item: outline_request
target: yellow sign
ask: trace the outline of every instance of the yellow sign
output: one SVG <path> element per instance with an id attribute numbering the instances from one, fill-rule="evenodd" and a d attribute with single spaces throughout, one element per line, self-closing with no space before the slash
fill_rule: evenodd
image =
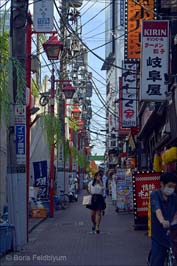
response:
<path id="1" fill-rule="evenodd" d="M 133 0 L 127 0 L 127 20 L 128 18 L 127 25 L 127 55 L 128 59 L 139 59 L 141 54 L 141 37 L 142 21 L 145 20 L 153 20 L 154 18 L 154 0 L 148 0 L 150 1 L 139 0 L 137 1 Z"/>

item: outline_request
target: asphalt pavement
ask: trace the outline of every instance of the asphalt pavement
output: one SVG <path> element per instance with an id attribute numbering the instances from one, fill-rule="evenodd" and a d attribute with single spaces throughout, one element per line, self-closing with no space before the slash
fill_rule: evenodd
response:
<path id="1" fill-rule="evenodd" d="M 1 259 L 1 266 L 34 266 L 43 265 L 88 266 L 146 266 L 147 257 L 150 247 L 150 240 L 147 236 L 147 232 L 134 230 L 133 223 L 133 215 L 128 213 L 116 213 L 115 208 L 112 204 L 111 200 L 107 198 L 107 208 L 100 227 L 100 234 L 92 234 L 91 232 L 90 211 L 83 206 L 82 205 L 82 194 L 77 203 L 71 203 L 68 209 L 60 211 L 56 211 L 54 218 L 48 218 L 33 229 L 29 236 L 29 241 L 22 251 L 18 252 L 13 252 L 6 255 Z"/>

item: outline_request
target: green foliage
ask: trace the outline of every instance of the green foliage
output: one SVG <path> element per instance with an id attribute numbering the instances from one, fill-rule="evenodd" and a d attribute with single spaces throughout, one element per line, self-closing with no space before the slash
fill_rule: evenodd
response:
<path id="1" fill-rule="evenodd" d="M 9 90 L 10 82 L 12 83 L 13 78 L 12 74 L 13 72 L 13 68 L 16 73 L 17 86 L 16 99 L 16 103 L 19 104 L 23 104 L 24 102 L 24 97 L 25 93 L 26 85 L 25 71 L 18 59 L 13 58 L 9 58 L 9 48 L 8 41 L 9 35 L 7 32 L 3 32 L 0 36 L 0 117 L 4 114 L 7 122 L 9 121 L 9 117 L 10 109 L 9 109 L 11 101 Z"/>
<path id="2" fill-rule="evenodd" d="M 12 66 L 14 69 L 16 73 L 17 87 L 16 95 L 16 99 L 15 100 L 17 104 L 24 104 L 24 97 L 26 89 L 26 83 L 25 70 L 18 59 L 14 58 L 11 58 Z"/>
<path id="3" fill-rule="evenodd" d="M 39 89 L 38 85 L 33 78 L 32 81 L 31 86 L 32 94 L 34 97 L 38 97 L 39 95 Z"/>
<path id="4" fill-rule="evenodd" d="M 49 146 L 50 149 L 52 145 L 53 144 L 58 145 L 61 141 L 61 125 L 60 120 L 56 117 L 49 113 L 50 114 L 43 114 L 43 126 L 44 134 L 46 138 L 47 143 Z"/>
<path id="5" fill-rule="evenodd" d="M 87 157 L 85 155 L 78 151 L 79 150 L 75 147 L 71 147 L 70 149 L 72 157 L 77 163 L 81 168 L 86 168 L 88 164 Z"/>
<path id="6" fill-rule="evenodd" d="M 6 121 L 8 118 L 9 98 L 8 89 L 8 78 L 9 67 L 9 62 L 8 43 L 8 33 L 4 32 L 1 36 L 0 34 L 0 117 L 2 116 L 2 112 L 3 112 L 6 118 Z"/>

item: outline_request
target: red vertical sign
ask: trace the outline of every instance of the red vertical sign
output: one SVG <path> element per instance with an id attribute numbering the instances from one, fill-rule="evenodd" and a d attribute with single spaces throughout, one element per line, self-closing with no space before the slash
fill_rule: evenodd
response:
<path id="1" fill-rule="evenodd" d="M 134 176 L 134 181 L 133 179 L 134 187 L 134 208 L 137 213 L 136 215 L 139 217 L 143 217 L 148 216 L 148 211 L 149 193 L 152 191 L 160 188 L 160 174 L 158 173 L 136 173 Z"/>

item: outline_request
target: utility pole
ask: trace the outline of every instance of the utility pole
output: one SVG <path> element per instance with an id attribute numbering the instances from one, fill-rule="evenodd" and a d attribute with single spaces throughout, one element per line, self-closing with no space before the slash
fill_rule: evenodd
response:
<path id="1" fill-rule="evenodd" d="M 28 0 L 11 0 L 11 17 L 10 40 L 10 56 L 13 62 L 13 66 L 12 73 L 13 79 L 11 78 L 13 84 L 9 84 L 10 106 L 10 122 L 8 130 L 8 138 L 7 149 L 8 153 L 7 172 L 8 196 L 8 205 L 9 223 L 15 225 L 15 233 L 14 250 L 20 250 L 26 242 L 27 238 L 26 217 L 26 169 L 25 163 L 26 155 L 26 146 L 25 142 L 26 138 L 26 102 L 25 95 L 26 91 L 25 78 L 25 50 L 26 28 L 28 4 Z"/>
<path id="2" fill-rule="evenodd" d="M 60 39 L 63 44 L 63 51 L 61 56 L 59 72 L 59 79 L 61 80 L 65 80 L 68 78 L 64 75 L 66 75 L 66 58 L 65 53 L 66 49 L 66 29 L 65 25 L 67 17 L 68 3 L 67 1 L 63 0 L 62 1 L 61 6 L 61 10 L 60 29 Z M 59 180 L 63 180 L 63 185 L 62 183 L 63 189 L 65 192 L 66 190 L 66 179 L 67 181 L 66 172 L 66 162 L 64 156 L 64 144 L 60 144 L 62 145 L 59 145 L 58 156 L 57 154 L 58 158 L 60 153 L 61 154 L 60 148 L 62 151 L 63 161 L 63 165 L 61 165 L 61 167 L 57 169 L 58 175 L 58 183 L 61 184 Z M 61 132 L 63 132 L 63 138 L 65 141 L 65 122 L 66 104 L 65 99 L 63 99 L 61 94 L 60 95 L 58 107 L 59 118 L 61 122 Z M 61 93 L 62 87 L 64 85 L 61 81 L 60 86 L 59 88 Z"/>

